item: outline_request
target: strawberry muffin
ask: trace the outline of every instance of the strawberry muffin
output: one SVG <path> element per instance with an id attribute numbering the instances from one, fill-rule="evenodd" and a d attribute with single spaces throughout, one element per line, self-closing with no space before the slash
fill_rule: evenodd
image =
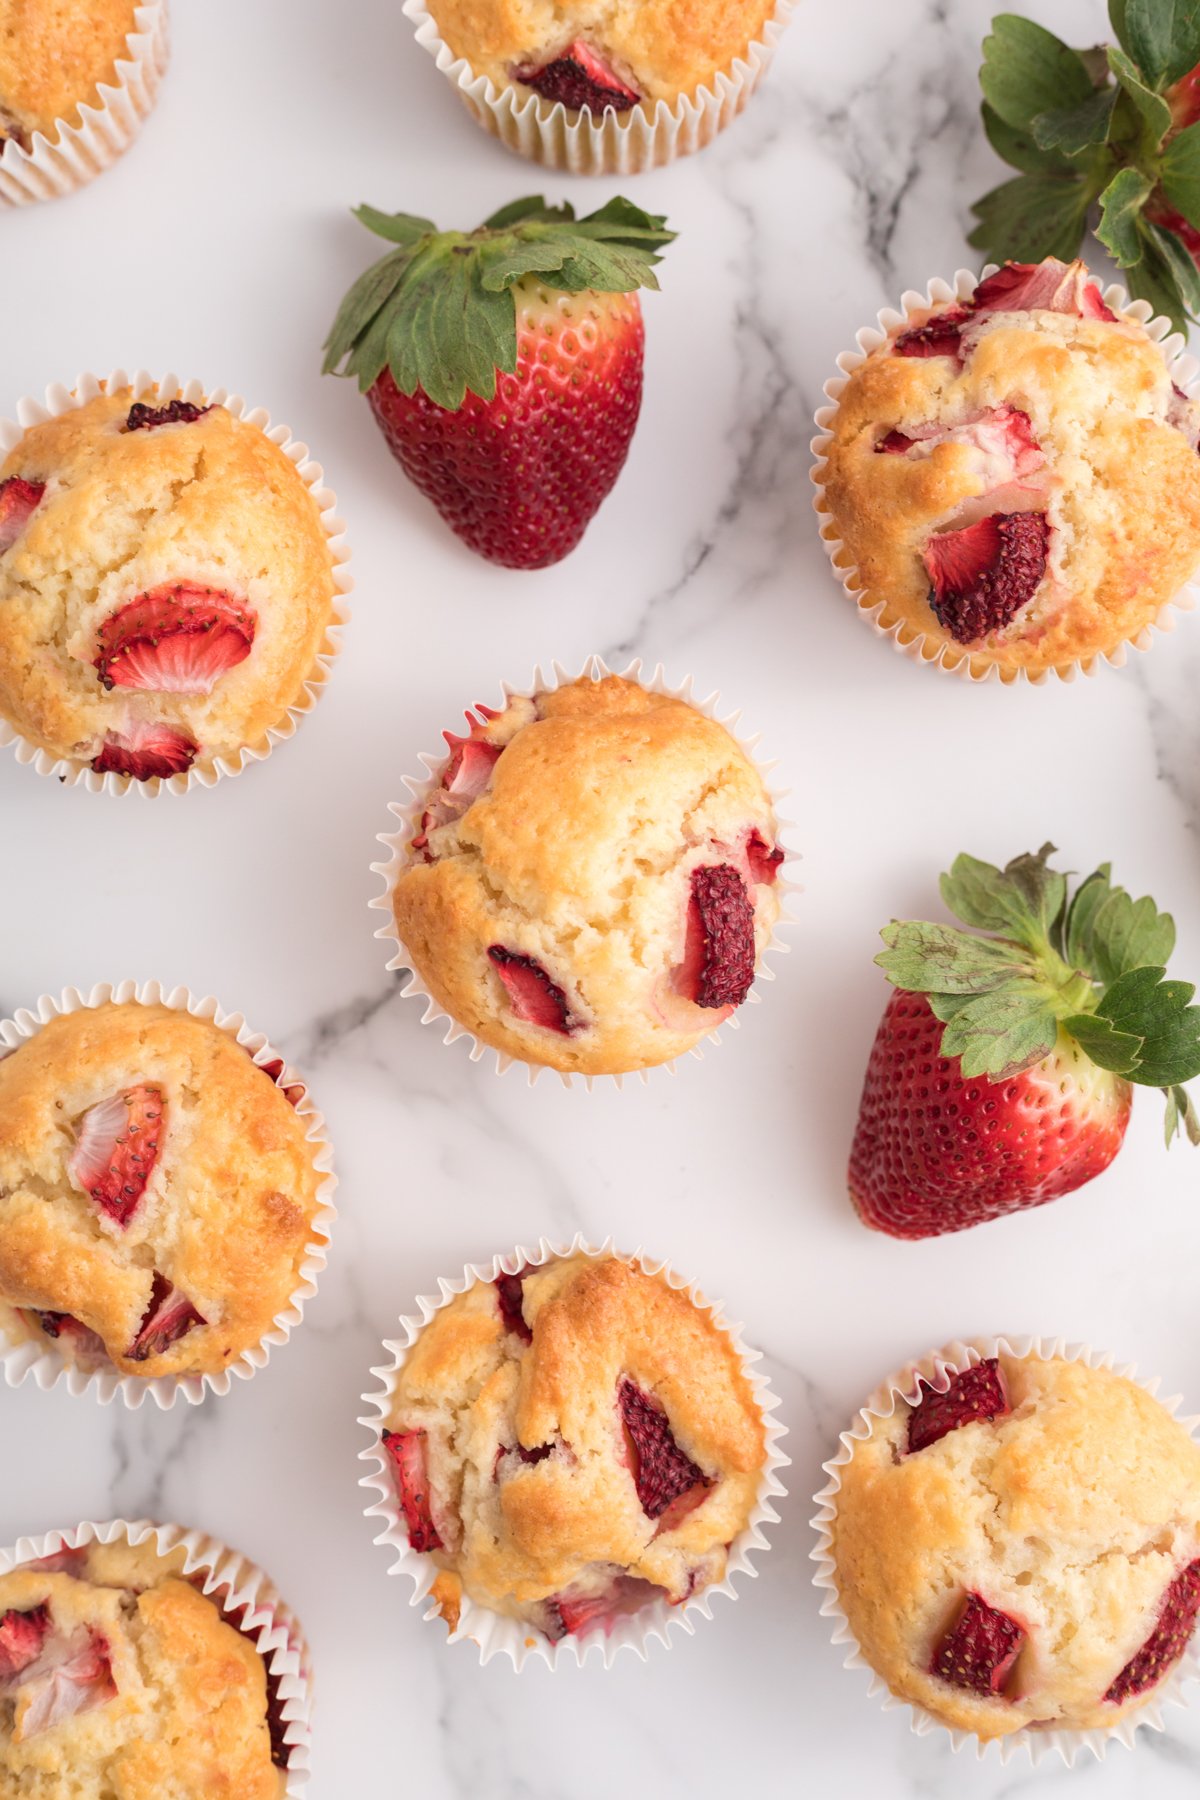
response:
<path id="1" fill-rule="evenodd" d="M 529 1063 L 587 1075 L 639 1070 L 677 1057 L 731 1016 L 748 995 L 780 910 L 776 879 L 782 857 L 772 805 L 757 769 L 725 727 L 688 703 L 616 676 L 584 677 L 554 690 L 513 697 L 501 712 L 482 707 L 463 738 L 446 733 L 450 753 L 420 807 L 391 899 L 402 951 L 440 1005 L 481 1042 Z"/>
<path id="2" fill-rule="evenodd" d="M 294 464 L 260 427 L 219 404 L 198 404 L 125 390 L 105 392 L 26 431 L 0 467 L 0 712 L 25 740 L 71 764 L 143 782 L 212 769 L 218 761 L 263 748 L 314 677 L 334 611 L 333 557 L 316 502 Z"/>
<path id="3" fill-rule="evenodd" d="M 124 1541 L 65 1550 L 0 1575 L 0 1793 L 12 1800 L 95 1800 L 109 1795 L 131 1800 L 219 1800 L 283 1800 L 287 1758 L 277 1687 L 253 1639 L 185 1574 L 186 1554 L 182 1547 L 163 1555 L 151 1541 L 136 1547 Z"/>
<path id="4" fill-rule="evenodd" d="M 456 1628 L 464 1595 L 485 1610 L 523 1621 L 550 1641 L 601 1629 L 659 1599 L 677 1605 L 724 1578 L 728 1548 L 751 1519 L 767 1458 L 763 1417 L 730 1337 L 685 1292 L 620 1258 L 571 1255 L 475 1284 L 437 1311 L 420 1333 L 397 1374 L 381 1440 L 412 1549 L 430 1554 L 439 1571 L 432 1593 L 447 1624 Z"/>
<path id="5" fill-rule="evenodd" d="M 322 1147 L 310 1141 L 293 1104 L 303 1090 L 277 1086 L 278 1065 L 258 1066 L 230 1031 L 173 1007 L 135 1003 L 94 1006 L 56 1017 L 0 1062 L 0 1326 L 11 1336 L 56 1346 L 65 1358 L 88 1368 L 109 1361 L 127 1377 L 218 1373 L 259 1343 L 299 1287 L 323 1178 L 314 1163 Z"/>
<path id="6" fill-rule="evenodd" d="M 863 1656 L 896 1697 L 924 1709 L 942 1723 L 987 1741 L 1031 1727 L 1103 1730 L 1143 1709 L 1188 1646 L 1200 1605 L 1200 1446 L 1147 1390 L 1106 1368 L 1035 1353 L 1016 1355 L 1004 1346 L 943 1373 L 935 1384 L 911 1376 L 865 1414 L 870 1435 L 843 1438 L 849 1455 L 826 1467 L 840 1480 L 828 1529 L 837 1596 Z"/>
<path id="7" fill-rule="evenodd" d="M 1090 665 L 1140 637 L 1200 566 L 1200 410 L 1173 382 L 1167 356 L 1136 318 L 1111 311 L 1084 265 L 1047 260 L 1039 265 L 1009 264 L 982 281 L 969 299 L 944 302 L 912 313 L 851 370 L 825 415 L 824 461 L 816 472 L 824 535 L 837 542 L 834 564 L 854 587 L 859 608 L 923 659 L 1007 680 Z"/>
<path id="8" fill-rule="evenodd" d="M 429 0 L 429 10 L 446 45 L 478 76 L 488 76 L 498 91 L 514 88 L 522 97 L 533 93 L 552 103 L 561 103 L 569 114 L 587 113 L 598 121 L 609 111 L 621 117 L 640 107 L 651 113 L 659 102 L 671 109 L 703 88 L 712 88 L 719 73 L 732 74 L 735 60 L 745 57 L 777 10 L 772 0 L 693 0 L 685 8 L 663 0 L 619 0 L 618 4 L 564 6 L 550 0 Z"/>
<path id="9" fill-rule="evenodd" d="M 29 151 L 36 133 L 54 142 L 62 126 L 80 123 L 79 105 L 100 106 L 99 84 L 115 85 L 118 79 L 117 61 L 129 57 L 128 37 L 136 30 L 137 0 L 0 0 L 0 151 L 9 139 Z"/>

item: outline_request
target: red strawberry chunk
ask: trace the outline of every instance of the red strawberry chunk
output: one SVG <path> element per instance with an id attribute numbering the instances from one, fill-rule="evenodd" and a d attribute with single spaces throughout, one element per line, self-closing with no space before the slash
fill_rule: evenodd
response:
<path id="1" fill-rule="evenodd" d="M 979 284 L 973 299 L 975 312 L 991 311 L 1046 310 L 1078 316 L 1114 321 L 1116 316 L 1107 306 L 1084 264 L 1077 260 L 1069 264 L 1051 257 L 1037 264 L 1009 262 Z"/>
<path id="2" fill-rule="evenodd" d="M 140 1361 L 162 1354 L 197 1325 L 203 1325 L 207 1322 L 186 1296 L 176 1289 L 168 1279 L 156 1270 L 153 1276 L 151 1296 L 137 1335 L 126 1354 L 131 1360 Z"/>
<path id="3" fill-rule="evenodd" d="M 1007 625 L 1030 600 L 1045 576 L 1050 526 L 1041 512 L 995 513 L 959 530 L 935 534 L 929 540 L 923 557 L 932 583 L 930 604 L 940 623 L 958 643 L 970 644 Z"/>
<path id="4" fill-rule="evenodd" d="M 546 970 L 536 959 L 494 943 L 487 953 L 507 991 L 512 1011 L 518 1019 L 570 1036 L 581 1028 L 581 1022 L 572 1017 L 568 1000 L 562 988 L 552 981 Z"/>
<path id="5" fill-rule="evenodd" d="M 608 1586 L 595 1593 L 573 1593 L 569 1590 L 554 1596 L 545 1603 L 548 1636 L 557 1640 L 569 1635 L 580 1636 L 594 1627 L 601 1627 L 608 1633 L 619 1618 L 639 1611 L 665 1591 L 638 1577 L 616 1574 Z"/>
<path id="6" fill-rule="evenodd" d="M 139 402 L 131 407 L 125 426 L 125 431 L 151 430 L 170 424 L 195 422 L 211 410 L 211 406 L 199 407 L 179 399 L 174 399 L 166 406 L 155 408 Z"/>
<path id="7" fill-rule="evenodd" d="M 34 1561 L 32 1566 L 49 1573 L 67 1573 L 76 1578 L 82 1578 L 87 1562 L 87 1551 L 84 1547 L 69 1548 L 64 1545 L 60 1549 Z"/>
<path id="8" fill-rule="evenodd" d="M 490 781 L 495 764 L 502 753 L 504 746 L 496 745 L 479 738 L 461 738 L 445 733 L 451 754 L 442 777 L 442 785 L 448 793 L 471 802 L 483 792 Z"/>
<path id="9" fill-rule="evenodd" d="M 106 1357 L 105 1345 L 100 1336 L 75 1317 L 67 1313 L 33 1309 L 21 1309 L 26 1319 L 46 1336 L 53 1340 L 66 1340 L 73 1345 L 76 1358 L 82 1360 L 97 1360 Z"/>
<path id="10" fill-rule="evenodd" d="M 106 690 L 117 686 L 156 692 L 208 694 L 222 674 L 248 657 L 256 630 L 256 615 L 247 605 L 224 592 L 190 583 L 174 583 L 148 591 L 119 609 L 100 628 L 95 666 Z"/>
<path id="11" fill-rule="evenodd" d="M 698 1491 L 694 1504 L 699 1504 L 712 1482 L 675 1442 L 666 1411 L 659 1402 L 626 1377 L 618 1386 L 618 1406 L 624 1430 L 627 1455 L 642 1509 L 650 1519 L 659 1519 L 683 1496 Z"/>
<path id="12" fill-rule="evenodd" d="M 971 315 L 969 308 L 957 306 L 932 315 L 925 324 L 907 330 L 898 335 L 893 344 L 894 353 L 910 358 L 929 358 L 939 356 L 957 356 L 960 350 L 963 327 L 969 322 Z"/>
<path id="13" fill-rule="evenodd" d="M 976 1593 L 969 1593 L 956 1621 L 936 1649 L 931 1666 L 931 1673 L 952 1684 L 986 1696 L 1001 1694 L 1025 1642 L 1025 1629 L 1008 1615 L 992 1607 Z"/>
<path id="14" fill-rule="evenodd" d="M 0 1617 L 0 1686 L 8 1682 L 37 1660 L 51 1626 L 50 1609 L 44 1604 L 27 1611 L 9 1610 Z"/>
<path id="15" fill-rule="evenodd" d="M 90 1108 L 77 1123 L 75 1146 L 67 1167 L 72 1182 L 119 1225 L 126 1226 L 137 1207 L 157 1160 L 163 1126 L 164 1108 L 160 1089 L 143 1083 Z"/>
<path id="16" fill-rule="evenodd" d="M 411 1547 L 421 1553 L 442 1548 L 442 1539 L 433 1521 L 427 1469 L 426 1436 L 424 1431 L 393 1432 L 385 1430 L 382 1435 L 382 1441 L 394 1464 L 398 1496 L 405 1519 Z"/>
<path id="17" fill-rule="evenodd" d="M 1119 1674 L 1104 1696 L 1106 1701 L 1120 1703 L 1155 1685 L 1182 1656 L 1191 1638 L 1200 1608 L 1200 1559 L 1185 1567 L 1175 1578 L 1166 1591 L 1155 1627 L 1141 1648 Z"/>
<path id="18" fill-rule="evenodd" d="M 569 110 L 586 110 L 599 114 L 610 108 L 621 114 L 639 103 L 640 95 L 625 84 L 603 60 L 581 39 L 576 39 L 562 54 L 540 67 L 528 66 L 513 70 L 513 77 L 552 102 L 560 102 Z"/>
<path id="19" fill-rule="evenodd" d="M 497 1293 L 500 1312 L 506 1328 L 515 1333 L 525 1342 L 532 1342 L 532 1332 L 523 1315 L 523 1280 L 531 1265 L 527 1265 L 521 1271 L 512 1275 L 502 1273 L 494 1282 Z"/>
<path id="20" fill-rule="evenodd" d="M 136 780 L 165 779 L 189 769 L 199 749 L 197 743 L 184 732 L 165 722 L 134 719 L 128 724 L 124 733 L 108 732 L 101 750 L 93 759 L 91 766 L 96 773 L 112 772 L 129 776 Z"/>
<path id="21" fill-rule="evenodd" d="M 53 1645 L 39 1665 L 38 1677 L 22 1685 L 22 1692 L 26 1703 L 15 1738 L 22 1742 L 115 1698 L 118 1692 L 112 1673 L 108 1641 L 100 1634 L 89 1629 Z"/>
<path id="22" fill-rule="evenodd" d="M 773 885 L 777 878 L 779 867 L 784 862 L 784 852 L 779 846 L 771 847 L 756 829 L 751 831 L 746 847 L 747 856 L 751 879 L 758 884 Z"/>
<path id="23" fill-rule="evenodd" d="M 33 483 L 15 475 L 0 483 L 0 555 L 4 554 L 19 538 L 45 493 L 45 484 Z"/>
<path id="24" fill-rule="evenodd" d="M 990 1357 L 954 1375 L 947 1390 L 940 1394 L 922 1378 L 918 1378 L 918 1400 L 911 1411 L 908 1422 L 908 1451 L 912 1453 L 925 1449 L 955 1429 L 976 1420 L 991 1420 L 1011 1411 L 1004 1379 L 998 1360 Z"/>
<path id="25" fill-rule="evenodd" d="M 693 869 L 683 964 L 676 979 L 679 991 L 696 1005 L 706 1008 L 736 1007 L 746 999 L 755 976 L 754 905 L 739 870 L 728 864 L 703 866 Z"/>
<path id="26" fill-rule="evenodd" d="M 903 455 L 918 441 L 898 430 L 893 429 L 888 431 L 886 435 L 875 444 L 875 453 Z"/>

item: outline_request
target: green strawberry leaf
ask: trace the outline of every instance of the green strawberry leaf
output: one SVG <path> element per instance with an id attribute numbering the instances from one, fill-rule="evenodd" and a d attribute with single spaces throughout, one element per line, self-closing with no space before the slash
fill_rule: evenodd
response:
<path id="1" fill-rule="evenodd" d="M 973 204 L 972 211 L 979 221 L 967 241 L 997 263 L 1008 260 L 1036 262 L 1050 255 L 1069 262 L 1077 253 L 1085 231 L 1090 200 L 1088 188 L 1078 175 L 1064 176 L 1048 173 L 1026 173 L 1000 185 Z"/>
<path id="2" fill-rule="evenodd" d="M 1141 80 L 1137 67 L 1122 50 L 1110 47 L 1108 51 L 1108 63 L 1112 73 L 1139 114 L 1145 129 L 1145 149 L 1151 153 L 1160 145 L 1171 125 L 1171 112 L 1167 102 Z"/>
<path id="3" fill-rule="evenodd" d="M 1200 1007 L 1190 1005 L 1195 989 L 1191 983 L 1167 980 L 1165 968 L 1150 966 L 1130 969 L 1108 987 L 1097 1008 L 1097 1016 L 1110 1022 L 1118 1032 L 1136 1035 L 1143 1040 L 1136 1067 L 1128 1072 L 1130 1080 L 1143 1085 L 1169 1087 L 1184 1083 L 1200 1073 Z"/>
<path id="4" fill-rule="evenodd" d="M 1171 139 L 1163 154 L 1161 169 L 1162 187 L 1169 205 L 1192 225 L 1200 230 L 1200 123 L 1188 126 Z"/>
<path id="5" fill-rule="evenodd" d="M 1175 948 L 1175 924 L 1170 914 L 1160 913 L 1150 896 L 1134 901 L 1123 888 L 1112 886 L 1110 868 L 1106 863 L 1079 887 L 1068 911 L 1063 949 L 1066 961 L 1104 986 L 1142 965 L 1166 964 Z"/>
<path id="6" fill-rule="evenodd" d="M 886 949 L 874 959 L 895 985 L 912 991 L 946 995 L 968 995 L 991 991 L 1017 978 L 1034 979 L 1038 973 L 1033 959 L 1019 944 L 975 936 L 947 925 L 922 921 L 894 921 L 881 933 Z"/>
<path id="7" fill-rule="evenodd" d="M 1032 134 L 1037 147 L 1049 151 L 1058 150 L 1070 159 L 1107 141 L 1117 94 L 1117 88 L 1109 86 L 1091 91 L 1087 99 L 1076 105 L 1055 109 L 1039 114 L 1032 122 Z"/>
<path id="8" fill-rule="evenodd" d="M 1000 14 L 992 20 L 992 33 L 984 40 L 980 83 L 985 98 L 999 118 L 1017 129 L 1030 129 L 1038 114 L 1079 106 L 1090 98 L 1094 85 L 1080 56 L 1047 30 L 1016 14 Z"/>
<path id="9" fill-rule="evenodd" d="M 1006 1079 L 1042 1061 L 1053 1049 L 1058 1035 L 1058 1021 L 1052 1006 L 1048 1004 L 1046 986 L 1038 980 L 1016 980 L 999 992 L 978 994 L 956 1005 L 950 1010 L 941 1045 L 942 1054 L 959 1056 L 965 1077 L 986 1076 L 993 1080 Z M 943 1013 L 940 995 L 930 1003 L 939 1019 Z"/>
<path id="10" fill-rule="evenodd" d="M 1200 63 L 1200 0 L 1125 0 L 1121 30 L 1121 40 L 1149 85 L 1160 91 L 1177 81 Z"/>
<path id="11" fill-rule="evenodd" d="M 411 247 L 424 237 L 435 233 L 436 227 L 428 220 L 408 214 L 385 214 L 366 204 L 353 209 L 353 216 L 369 230 L 379 236 L 403 246 Z"/>
<path id="12" fill-rule="evenodd" d="M 1148 254 L 1152 248 L 1161 257 L 1163 265 L 1170 271 L 1189 317 L 1194 318 L 1200 314 L 1200 273 L 1194 260 L 1181 241 L 1173 232 L 1143 218 L 1141 227 Z M 1186 322 L 1180 327 L 1186 331 Z"/>
<path id="13" fill-rule="evenodd" d="M 986 931 L 1002 933 L 1033 952 L 1047 947 L 1066 900 L 1066 878 L 1047 864 L 1055 846 L 1046 843 L 1036 855 L 1024 855 L 1013 860 L 1002 870 L 964 854 L 957 857 L 948 874 L 941 876 L 939 886 L 944 904 L 964 923 Z"/>
<path id="14" fill-rule="evenodd" d="M 1128 1076 L 1138 1067 L 1143 1039 L 1135 1034 L 1121 1031 L 1110 1021 L 1095 1014 L 1069 1015 L 1063 1022 L 1063 1027 L 1081 1046 L 1093 1062 L 1110 1072 Z"/>
<path id="15" fill-rule="evenodd" d="M 1142 232 L 1141 237 L 1142 249 L 1138 260 L 1125 268 L 1126 281 L 1133 296 L 1147 301 L 1155 313 L 1167 317 L 1175 329 L 1185 334 L 1188 328 L 1188 310 L 1172 265 L 1163 256 L 1155 243 Z"/>
<path id="16" fill-rule="evenodd" d="M 574 207 L 567 201 L 556 207 L 549 207 L 542 196 L 528 196 L 509 203 L 485 220 L 480 229 L 484 231 L 502 231 L 529 219 L 570 221 L 575 218 Z"/>
<path id="17" fill-rule="evenodd" d="M 1200 1117 L 1186 1089 L 1181 1084 L 1163 1089 L 1167 1102 L 1165 1121 L 1165 1144 L 1169 1149 L 1174 1139 L 1182 1129 L 1192 1146 L 1200 1146 Z"/>
<path id="18" fill-rule="evenodd" d="M 1127 35 L 1126 22 L 1126 12 L 1128 0 L 1109 0 L 1109 16 L 1111 25 L 1120 45 L 1128 52 L 1130 47 Z"/>
<path id="19" fill-rule="evenodd" d="M 1073 167 L 1068 158 L 1056 150 L 1041 149 L 1030 133 L 1010 125 L 985 101 L 982 106 L 981 111 L 985 132 L 992 147 L 1000 158 L 1011 166 L 1025 173 L 1041 173 L 1070 174 Z"/>
<path id="20" fill-rule="evenodd" d="M 1096 228 L 1096 236 L 1122 268 L 1133 267 L 1142 258 L 1145 247 L 1139 228 L 1141 209 L 1154 186 L 1149 178 L 1137 169 L 1126 167 L 1118 172 L 1100 196 L 1101 219 Z"/>

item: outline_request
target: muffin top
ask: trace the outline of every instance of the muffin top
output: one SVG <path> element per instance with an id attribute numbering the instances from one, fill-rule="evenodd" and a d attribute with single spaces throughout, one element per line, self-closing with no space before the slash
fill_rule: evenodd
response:
<path id="1" fill-rule="evenodd" d="M 417 1338 L 398 1377 L 384 1436 L 411 1545 L 432 1553 L 442 1572 L 434 1593 L 453 1627 L 462 1591 L 494 1612 L 524 1618 L 552 1639 L 579 1633 L 665 1595 L 678 1603 L 724 1575 L 727 1547 L 749 1522 L 766 1458 L 763 1420 L 731 1339 L 683 1291 L 621 1259 L 575 1255 L 475 1285 L 437 1312 Z"/>
<path id="2" fill-rule="evenodd" d="M 1083 264 L 1049 261 L 1039 265 L 1009 265 L 981 283 L 971 301 L 940 304 L 903 323 L 849 375 L 832 419 L 822 506 L 844 546 L 835 561 L 860 579 L 858 603 L 907 644 L 924 635 L 924 654 L 954 668 L 966 658 L 977 675 L 995 666 L 1004 678 L 1085 663 L 1139 635 L 1200 565 L 1200 409 L 1173 386 L 1164 352 L 1136 319 L 1110 311 Z"/>
<path id="3" fill-rule="evenodd" d="M 79 124 L 79 104 L 99 104 L 98 85 L 116 83 L 116 62 L 128 56 L 127 37 L 136 29 L 136 0 L 0 0 L 0 150 L 6 137 L 12 137 L 28 150 L 37 131 L 54 141 L 59 123 Z"/>
<path id="4" fill-rule="evenodd" d="M 162 1556 L 152 1544 L 117 1543 L 65 1551 L 0 1576 L 0 1791 L 7 1800 L 95 1800 L 101 1795 L 145 1800 L 281 1800 L 286 1786 L 282 1740 L 273 1748 L 269 1712 L 273 1700 L 268 1672 L 254 1643 L 185 1577 L 183 1548 Z"/>
<path id="5" fill-rule="evenodd" d="M 485 708 L 464 739 L 446 733 L 452 751 L 428 800 L 392 897 L 397 929 L 415 968 L 442 1006 L 481 1041 L 529 1062 L 582 1073 L 612 1073 L 647 1067 L 679 1055 L 727 1018 L 746 996 L 778 915 L 776 821 L 759 773 L 726 728 L 686 703 L 611 675 L 512 700 L 498 715 Z"/>
<path id="6" fill-rule="evenodd" d="M 587 109 L 599 117 L 610 107 L 620 114 L 638 105 L 663 101 L 669 105 L 712 81 L 748 51 L 776 10 L 772 0 L 580 0 L 568 7 L 549 0 L 431 0 L 429 9 L 452 52 L 502 88 L 514 82 L 533 89 L 551 102 L 561 100 L 569 110 Z"/>
<path id="7" fill-rule="evenodd" d="M 919 1384 L 920 1404 L 899 1403 L 891 1417 L 874 1421 L 870 1438 L 854 1442 L 834 1503 L 833 1550 L 839 1599 L 866 1660 L 897 1696 L 927 1708 L 945 1723 L 989 1740 L 1037 1723 L 1079 1730 L 1109 1726 L 1143 1704 L 1186 1646 L 1200 1603 L 1200 1449 L 1154 1397 L 1128 1379 L 1080 1362 L 1003 1354 L 957 1374 L 945 1395 Z"/>
<path id="8" fill-rule="evenodd" d="M 0 467 L 0 710 L 25 737 L 46 750 L 141 780 L 166 777 L 261 744 L 303 692 L 330 623 L 335 589 L 332 560 L 316 503 L 292 462 L 259 427 L 217 405 L 203 408 L 174 399 L 159 408 L 155 391 L 138 401 L 124 388 L 28 429 Z"/>
<path id="9" fill-rule="evenodd" d="M 88 1365 L 107 1357 L 127 1375 L 216 1373 L 258 1343 L 297 1289 L 323 1177 L 313 1165 L 319 1150 L 271 1073 L 256 1064 L 228 1030 L 166 1006 L 129 1003 L 86 1008 L 54 1019 L 0 1062 L 0 1308 L 5 1326 L 21 1335 L 54 1340 L 66 1355 Z"/>

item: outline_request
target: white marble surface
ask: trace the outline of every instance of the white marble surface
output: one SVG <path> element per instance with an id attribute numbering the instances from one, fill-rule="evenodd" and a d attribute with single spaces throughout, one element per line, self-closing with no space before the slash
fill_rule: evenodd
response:
<path id="1" fill-rule="evenodd" d="M 841 1424 L 886 1369 L 954 1335 L 1009 1329 L 1092 1339 L 1200 1401 L 1194 1267 L 1199 1161 L 1161 1148 L 1158 1098 L 1142 1096 L 1119 1164 L 1083 1192 L 1027 1217 L 915 1247 L 867 1234 L 850 1213 L 842 1178 L 864 1061 L 886 988 L 871 960 L 887 917 L 933 905 L 936 875 L 960 847 L 999 859 L 1052 837 L 1078 870 L 1111 856 L 1119 876 L 1177 911 L 1180 973 L 1200 974 L 1199 620 L 1123 671 L 1040 691 L 975 690 L 908 665 L 860 626 L 829 577 L 808 502 L 809 421 L 836 352 L 899 291 L 966 262 L 967 203 L 1001 175 L 977 129 L 975 71 L 989 0 L 803 0 L 763 93 L 711 151 L 633 185 L 682 232 L 648 304 L 647 404 L 626 473 L 571 562 L 533 577 L 499 572 L 469 557 L 398 473 L 352 387 L 319 377 L 319 346 L 341 292 L 372 250 L 346 209 L 361 199 L 462 224 L 537 188 L 596 205 L 615 188 L 550 179 L 508 157 L 473 127 L 389 0 L 178 0 L 174 65 L 158 113 L 137 151 L 81 197 L 0 220 L 0 406 L 87 366 L 168 368 L 246 393 L 310 442 L 344 504 L 359 583 L 344 658 L 317 713 L 266 767 L 181 801 L 115 803 L 45 781 L 1 757 L 0 1005 L 5 1013 L 67 983 L 161 975 L 242 1009 L 308 1072 L 339 1149 L 342 1212 L 325 1281 L 303 1329 L 260 1378 L 197 1410 L 123 1412 L 32 1390 L 0 1393 L 0 1541 L 91 1516 L 159 1514 L 220 1533 L 266 1564 L 308 1623 L 319 1670 L 313 1800 L 410 1791 L 438 1800 L 599 1800 L 610 1795 L 817 1794 L 824 1800 L 1127 1794 L 1136 1768 L 1124 1750 L 1080 1771 L 973 1763 L 865 1700 L 865 1677 L 842 1671 L 809 1587 L 809 1498 Z M 412 1612 L 360 1512 L 358 1399 L 379 1340 L 438 1275 L 523 1238 L 578 1228 L 655 1248 L 722 1295 L 767 1353 L 791 1429 L 792 1493 L 760 1577 L 693 1639 L 612 1670 L 483 1669 Z M 372 939 L 370 863 L 402 775 L 468 703 L 542 659 L 579 660 L 640 652 L 740 704 L 789 785 L 806 890 L 779 979 L 720 1049 L 645 1087 L 587 1092 L 497 1077 L 421 1027 Z M 1200 1770 L 1200 1712 L 1173 1712 L 1169 1736 L 1142 1738 L 1135 1775 L 1147 1800 L 1193 1795 Z M 1042 0 L 1028 9 L 1080 42 L 1103 31 L 1101 0 Z"/>

